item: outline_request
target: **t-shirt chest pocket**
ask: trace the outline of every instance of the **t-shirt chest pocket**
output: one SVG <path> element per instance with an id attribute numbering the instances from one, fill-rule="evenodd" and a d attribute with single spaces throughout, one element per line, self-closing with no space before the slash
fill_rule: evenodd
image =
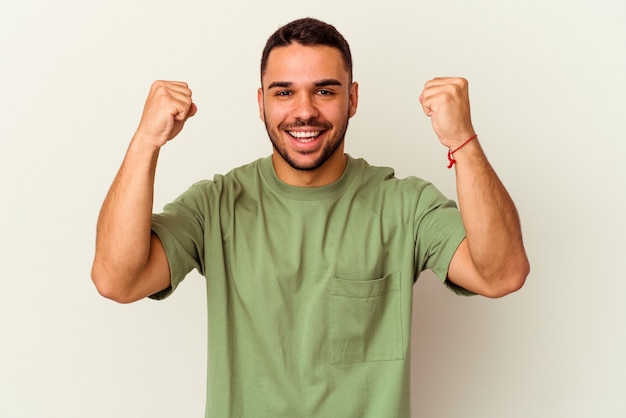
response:
<path id="1" fill-rule="evenodd" d="M 329 293 L 330 301 L 329 347 L 331 364 L 345 364 L 363 362 L 397 360 L 404 358 L 404 347 L 402 336 L 400 277 L 399 273 L 387 275 L 379 279 L 358 281 L 335 278 L 331 280 Z"/>

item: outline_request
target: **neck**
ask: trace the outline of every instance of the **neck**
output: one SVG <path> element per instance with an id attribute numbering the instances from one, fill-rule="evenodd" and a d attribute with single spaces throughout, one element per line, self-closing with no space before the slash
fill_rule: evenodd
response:
<path id="1" fill-rule="evenodd" d="M 272 160 L 275 171 L 280 180 L 289 185 L 300 187 L 321 187 L 332 183 L 338 180 L 345 170 L 347 163 L 347 157 L 342 151 L 338 150 L 323 164 L 316 169 L 310 170 L 298 170 L 289 165 L 275 150 L 272 156 Z"/>

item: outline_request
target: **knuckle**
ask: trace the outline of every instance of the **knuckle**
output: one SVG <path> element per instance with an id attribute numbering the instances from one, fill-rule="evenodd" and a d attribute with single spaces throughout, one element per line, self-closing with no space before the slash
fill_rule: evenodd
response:
<path id="1" fill-rule="evenodd" d="M 156 89 L 159 88 L 163 87 L 165 83 L 163 80 L 156 80 L 152 83 L 152 87 Z"/>

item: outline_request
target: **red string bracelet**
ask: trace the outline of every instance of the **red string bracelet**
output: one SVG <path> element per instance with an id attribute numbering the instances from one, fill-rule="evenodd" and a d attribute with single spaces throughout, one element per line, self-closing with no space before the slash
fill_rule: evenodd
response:
<path id="1" fill-rule="evenodd" d="M 478 135 L 474 135 L 468 139 L 453 151 L 449 150 L 448 151 L 448 156 L 449 164 L 447 167 L 449 170 L 456 162 L 456 160 L 452 158 L 452 155 L 459 150 L 468 143 L 474 139 L 475 139 L 479 136 Z"/>

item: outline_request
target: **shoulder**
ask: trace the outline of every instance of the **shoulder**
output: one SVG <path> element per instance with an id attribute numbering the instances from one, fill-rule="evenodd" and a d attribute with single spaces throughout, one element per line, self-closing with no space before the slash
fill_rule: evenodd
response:
<path id="1" fill-rule="evenodd" d="M 197 181 L 192 184 L 173 201 L 166 206 L 166 208 L 174 206 L 185 206 L 203 211 L 211 207 L 235 200 L 248 189 L 258 176 L 257 173 L 259 161 L 256 161 L 234 169 L 226 174 L 215 174 L 212 179 L 205 179 Z"/>
<path id="2" fill-rule="evenodd" d="M 225 192 L 237 191 L 246 188 L 249 184 L 257 182 L 260 175 L 260 167 L 263 159 L 259 159 L 250 163 L 237 167 L 224 174 L 215 174 L 212 179 L 206 179 L 198 181 L 191 185 L 187 192 L 193 194 L 207 194 L 211 195 L 216 193 L 221 194 Z"/>
<path id="3" fill-rule="evenodd" d="M 381 192 L 395 194 L 406 194 L 414 197 L 426 191 L 433 190 L 437 190 L 431 183 L 421 178 L 414 176 L 399 178 L 396 176 L 394 168 L 386 166 L 379 166 L 373 165 L 362 158 L 351 158 L 351 167 L 356 173 L 361 185 L 370 188 L 378 188 Z"/>

